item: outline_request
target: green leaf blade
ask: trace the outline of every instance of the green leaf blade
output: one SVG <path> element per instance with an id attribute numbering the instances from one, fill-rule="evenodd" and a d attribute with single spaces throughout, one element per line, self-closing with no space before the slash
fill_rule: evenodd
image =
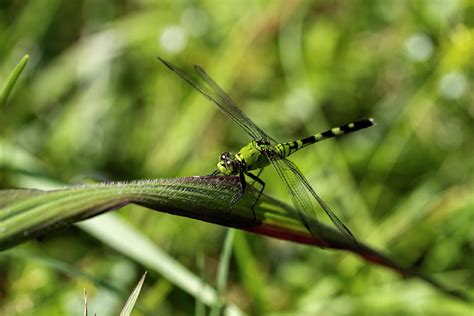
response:
<path id="1" fill-rule="evenodd" d="M 3 107 L 6 103 L 11 92 L 19 77 L 26 66 L 29 60 L 29 56 L 30 55 L 26 54 L 21 59 L 15 67 L 13 71 L 11 72 L 3 86 L 3 87 L 0 93 L 0 107 Z"/>
<path id="2" fill-rule="evenodd" d="M 73 186 L 51 191 L 27 190 L 6 190 L 0 194 L 0 250 L 4 250 L 56 227 L 68 225 L 104 212 L 116 209 L 130 203 L 141 205 L 158 211 L 191 218 L 285 240 L 328 248 L 345 250 L 353 253 L 371 263 L 387 267 L 405 276 L 418 277 L 443 292 L 467 301 L 466 295 L 450 290 L 416 269 L 404 266 L 385 255 L 360 242 L 356 247 L 339 232 L 330 227 L 321 224 L 321 236 L 313 237 L 299 220 L 296 211 L 287 205 L 263 194 L 253 211 L 252 206 L 258 193 L 251 189 L 247 190 L 237 204 L 231 210 L 229 201 L 240 190 L 239 177 L 223 177 L 205 176 L 169 179 L 145 180 L 130 182 L 103 183 L 91 185 Z M 200 285 L 197 280 L 195 288 L 199 289 Z"/>
<path id="3" fill-rule="evenodd" d="M 120 313 L 120 316 L 129 316 L 131 313 L 140 293 L 143 283 L 144 283 L 147 272 L 145 272 L 142 276 L 137 285 L 127 300 L 123 308 Z"/>

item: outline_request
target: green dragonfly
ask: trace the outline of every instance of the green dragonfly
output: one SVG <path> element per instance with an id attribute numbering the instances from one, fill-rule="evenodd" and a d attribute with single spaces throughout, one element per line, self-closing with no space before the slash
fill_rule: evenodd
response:
<path id="1" fill-rule="evenodd" d="M 321 239 L 321 228 L 316 216 L 318 206 L 323 209 L 338 230 L 353 243 L 357 244 L 356 238 L 314 190 L 295 164 L 286 158 L 290 155 L 307 146 L 326 139 L 363 129 L 374 125 L 374 120 L 370 118 L 350 123 L 295 141 L 284 143 L 278 143 L 264 132 L 245 115 L 231 99 L 201 67 L 195 64 L 194 69 L 204 84 L 198 83 L 174 65 L 158 57 L 163 64 L 197 90 L 235 122 L 242 127 L 253 140 L 242 148 L 237 154 L 225 152 L 221 155 L 214 175 L 222 174 L 226 176 L 239 175 L 242 190 L 231 200 L 231 206 L 237 202 L 245 191 L 247 182 L 245 175 L 261 185 L 259 194 L 253 206 L 257 203 L 263 191 L 265 184 L 258 176 L 267 165 L 272 165 L 286 187 L 303 223 L 314 238 Z M 250 173 L 254 170 L 258 170 L 257 174 Z"/>

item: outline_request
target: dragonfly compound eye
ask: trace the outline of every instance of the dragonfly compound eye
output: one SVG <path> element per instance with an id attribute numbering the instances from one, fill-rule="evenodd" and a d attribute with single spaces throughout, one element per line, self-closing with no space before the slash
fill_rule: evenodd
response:
<path id="1" fill-rule="evenodd" d="M 238 167 L 237 163 L 236 161 L 231 159 L 227 159 L 226 162 L 226 169 L 230 171 L 231 172 L 237 171 Z"/>
<path id="2" fill-rule="evenodd" d="M 220 159 L 224 161 L 229 159 L 230 158 L 230 154 L 229 152 L 225 152 L 221 154 Z"/>

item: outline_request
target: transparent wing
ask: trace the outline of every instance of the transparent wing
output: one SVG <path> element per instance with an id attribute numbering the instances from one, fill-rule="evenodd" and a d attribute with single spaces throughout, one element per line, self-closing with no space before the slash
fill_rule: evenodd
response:
<path id="1" fill-rule="evenodd" d="M 283 159 L 274 154 L 270 151 L 266 151 L 265 153 L 279 176 L 282 179 L 299 214 L 301 219 L 311 234 L 316 238 L 322 238 L 320 223 L 318 222 L 316 212 L 318 203 L 336 227 L 354 246 L 358 245 L 356 238 L 350 231 L 334 213 L 330 208 L 319 196 L 313 189 L 301 172 L 294 163 L 287 159 Z M 316 200 L 317 204 L 314 202 Z"/>
<path id="2" fill-rule="evenodd" d="M 241 111 L 235 103 L 205 71 L 201 66 L 195 65 L 195 69 L 199 76 L 202 78 L 209 88 L 210 92 L 217 101 L 215 104 L 228 116 L 235 122 L 241 126 L 245 129 L 250 131 L 250 135 L 256 140 L 264 140 L 275 145 L 277 142 L 262 130 L 254 123 L 250 119 L 246 114 Z"/>
<path id="3" fill-rule="evenodd" d="M 337 217 L 320 197 L 315 192 L 296 166 L 289 160 L 278 157 L 273 149 L 277 142 L 265 133 L 246 116 L 229 97 L 200 66 L 195 66 L 195 70 L 206 85 L 201 85 L 189 77 L 182 71 L 170 63 L 158 57 L 162 63 L 220 108 L 223 112 L 244 129 L 254 140 L 267 142 L 271 145 L 266 146 L 267 150 L 263 151 L 282 180 L 290 194 L 292 200 L 298 211 L 302 221 L 312 235 L 316 238 L 321 238 L 321 227 L 316 217 L 317 203 L 323 209 L 340 232 L 344 234 L 347 238 L 357 244 L 356 239 L 349 230 Z"/>
<path id="4" fill-rule="evenodd" d="M 197 73 L 205 83 L 205 85 L 201 85 L 191 78 L 178 68 L 170 63 L 158 57 L 159 60 L 166 66 L 198 91 L 208 99 L 215 104 L 229 117 L 236 123 L 242 127 L 254 140 L 265 140 L 276 145 L 276 141 L 269 136 L 256 125 L 243 113 L 231 99 L 209 76 L 204 69 L 196 65 L 195 69 Z"/>

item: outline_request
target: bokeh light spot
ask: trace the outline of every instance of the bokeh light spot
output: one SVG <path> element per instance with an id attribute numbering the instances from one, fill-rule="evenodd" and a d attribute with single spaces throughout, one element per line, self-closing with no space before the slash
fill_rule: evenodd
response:
<path id="1" fill-rule="evenodd" d="M 463 96 L 466 90 L 467 86 L 467 81 L 465 77 L 462 73 L 458 72 L 452 72 L 447 74 L 442 77 L 439 83 L 439 90 L 442 96 L 448 99 L 457 99 Z"/>
<path id="2" fill-rule="evenodd" d="M 419 33 L 413 35 L 409 37 L 405 44 L 406 50 L 410 59 L 417 62 L 421 62 L 426 60 L 432 56 L 433 50 L 433 44 L 431 40 L 428 36 L 424 34 Z"/>
<path id="3" fill-rule="evenodd" d="M 167 51 L 171 53 L 177 53 L 181 51 L 186 47 L 187 41 L 187 35 L 185 31 L 181 26 L 174 25 L 172 26 L 168 26 L 162 33 L 160 37 L 160 43 L 163 48 Z"/>

